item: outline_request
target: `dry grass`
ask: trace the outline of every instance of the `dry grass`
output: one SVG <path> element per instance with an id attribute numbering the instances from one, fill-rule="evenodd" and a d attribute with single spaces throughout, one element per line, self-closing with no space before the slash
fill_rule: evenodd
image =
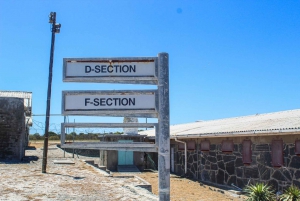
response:
<path id="1" fill-rule="evenodd" d="M 34 141 L 30 141 L 29 144 L 30 147 L 41 148 L 45 147 L 44 146 L 44 140 L 32 140 Z M 60 141 L 48 141 L 48 146 L 60 144 Z"/>
<path id="2" fill-rule="evenodd" d="M 170 180 L 170 196 L 172 201 L 192 201 L 196 200 L 211 201 L 241 201 L 247 198 L 244 196 L 233 195 L 230 193 L 217 188 L 204 185 L 201 186 L 199 182 L 194 181 L 171 174 Z M 140 177 L 149 182 L 152 186 L 152 192 L 158 196 L 158 174 L 154 172 L 147 172 L 137 175 Z"/>

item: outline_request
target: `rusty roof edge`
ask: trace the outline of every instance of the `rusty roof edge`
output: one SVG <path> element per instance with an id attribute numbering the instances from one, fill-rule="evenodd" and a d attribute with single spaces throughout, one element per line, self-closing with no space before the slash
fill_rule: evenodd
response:
<path id="1" fill-rule="evenodd" d="M 171 135 L 170 137 L 171 139 L 180 138 L 205 138 L 224 137 L 233 137 L 252 136 L 260 136 L 277 135 L 296 134 L 300 134 L 300 127 L 296 128 L 298 129 L 282 129 L 269 132 L 271 131 L 269 130 L 255 130 L 244 132 L 243 131 L 241 132 L 238 131 L 234 132 L 223 132 L 207 133 L 195 134 Z M 149 137 L 151 139 L 152 137 L 153 136 Z"/>

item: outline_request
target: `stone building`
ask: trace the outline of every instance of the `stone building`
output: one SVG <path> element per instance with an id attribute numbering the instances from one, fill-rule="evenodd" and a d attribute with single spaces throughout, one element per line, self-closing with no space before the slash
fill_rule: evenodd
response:
<path id="1" fill-rule="evenodd" d="M 171 172 L 180 175 L 184 175 L 194 179 L 214 183 L 220 185 L 234 185 L 241 188 L 248 184 L 252 184 L 256 182 L 262 182 L 267 183 L 273 186 L 275 190 L 282 190 L 292 184 L 300 186 L 300 109 L 279 112 L 246 116 L 240 117 L 206 121 L 201 121 L 185 124 L 170 126 L 171 144 Z M 153 140 L 155 139 L 153 130 L 149 130 L 140 133 L 146 135 Z"/>
<path id="2" fill-rule="evenodd" d="M 15 159 L 20 160 L 24 157 L 25 153 L 25 149 L 28 144 L 29 127 L 32 123 L 31 114 L 31 99 L 32 93 L 30 92 L 0 91 L 0 159 Z"/>

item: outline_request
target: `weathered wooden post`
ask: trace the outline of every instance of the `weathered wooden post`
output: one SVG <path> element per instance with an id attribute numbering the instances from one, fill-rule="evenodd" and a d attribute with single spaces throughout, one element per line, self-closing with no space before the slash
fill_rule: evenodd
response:
<path id="1" fill-rule="evenodd" d="M 170 129 L 169 124 L 170 120 L 169 115 L 170 114 L 169 109 L 169 55 L 166 53 L 159 53 L 158 56 L 158 88 L 159 100 L 158 133 L 159 144 L 158 151 L 158 160 L 159 182 L 159 201 L 170 201 Z"/>
<path id="2" fill-rule="evenodd" d="M 49 16 L 49 23 L 51 23 L 52 24 L 51 31 L 52 32 L 51 43 L 50 57 L 49 70 L 48 84 L 47 97 L 46 117 L 45 124 L 44 144 L 43 156 L 42 165 L 42 173 L 46 173 L 47 162 L 48 144 L 48 137 L 50 116 L 51 98 L 52 78 L 53 65 L 54 53 L 55 35 L 56 33 L 60 33 L 60 30 L 61 24 L 57 24 L 56 21 L 56 12 L 51 12 Z"/>

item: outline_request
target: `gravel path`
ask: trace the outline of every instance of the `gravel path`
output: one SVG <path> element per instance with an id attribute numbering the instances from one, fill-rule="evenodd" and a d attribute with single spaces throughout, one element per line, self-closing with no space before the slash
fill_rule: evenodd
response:
<path id="1" fill-rule="evenodd" d="M 26 157 L 32 159 L 27 163 L 0 162 L 0 200 L 72 200 L 99 200 L 103 201 L 110 200 L 132 200 L 145 201 L 158 200 L 157 196 L 142 188 L 135 187 L 135 184 L 141 182 L 135 178 L 116 178 L 110 177 L 103 171 L 97 169 L 87 164 L 82 159 L 84 158 L 71 158 L 71 154 L 66 153 L 67 159 L 72 161 L 76 164 L 54 164 L 52 160 L 60 160 L 64 159 L 62 150 L 53 145 L 49 146 L 48 156 L 47 173 L 45 174 L 41 173 L 42 165 L 42 157 L 43 151 L 39 148 L 35 150 L 26 150 Z"/>

